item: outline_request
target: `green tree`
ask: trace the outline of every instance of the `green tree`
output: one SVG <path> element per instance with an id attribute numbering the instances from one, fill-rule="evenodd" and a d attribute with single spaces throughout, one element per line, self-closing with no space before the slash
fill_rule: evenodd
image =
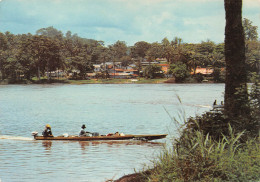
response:
<path id="1" fill-rule="evenodd" d="M 198 52 L 192 51 L 191 51 L 189 55 L 189 59 L 186 65 L 187 65 L 187 69 L 188 67 L 191 72 L 192 70 L 195 75 L 196 71 L 196 70 L 198 66 L 203 66 L 203 62 L 205 58 L 205 56 Z"/>
<path id="2" fill-rule="evenodd" d="M 200 54 L 199 65 L 199 66 L 203 67 L 207 67 L 207 66 L 211 65 L 211 58 L 213 57 L 213 53 L 215 49 L 215 45 L 214 42 L 208 40 L 207 42 L 202 41 L 200 44 L 198 44 L 196 52 Z"/>
<path id="3" fill-rule="evenodd" d="M 16 79 L 20 79 L 21 66 L 16 58 L 16 57 L 18 50 L 18 44 L 19 44 L 18 40 L 18 36 L 16 36 L 13 34 L 9 32 L 5 32 L 5 34 L 3 34 L 1 33 L 0 37 L 1 41 L 0 46 L 0 52 L 1 56 L 0 61 L 0 71 L 3 79 L 9 78 L 15 81 Z"/>
<path id="4" fill-rule="evenodd" d="M 76 34 L 72 34 L 69 30 L 64 38 L 62 49 L 63 57 L 66 69 L 68 73 L 73 73 L 75 79 L 85 79 L 86 77 L 86 73 L 92 71 L 93 71 L 93 63 L 98 63 L 103 60 L 102 59 L 102 55 L 105 51 L 104 47 L 103 46 L 103 42 L 90 39 L 81 38 Z"/>
<path id="5" fill-rule="evenodd" d="M 160 66 L 156 65 L 148 65 L 144 70 L 144 76 L 147 78 L 153 79 L 158 77 L 162 78 L 160 77 L 163 77 L 163 74 Z"/>
<path id="6" fill-rule="evenodd" d="M 189 77 L 190 74 L 185 64 L 180 62 L 173 64 L 170 65 L 169 73 L 172 74 L 173 74 L 174 78 L 175 76 L 175 81 L 179 83 L 184 81 L 185 79 Z"/>
<path id="7" fill-rule="evenodd" d="M 135 42 L 134 46 L 131 47 L 131 54 L 130 52 L 131 57 L 138 59 L 141 58 L 143 60 L 145 58 L 147 50 L 151 47 L 150 43 L 148 43 L 144 41 L 140 41 L 136 43 Z"/>
<path id="8" fill-rule="evenodd" d="M 252 21 L 249 20 L 245 18 L 244 17 L 243 22 L 242 22 L 245 34 L 245 46 L 247 70 L 251 77 L 251 75 L 260 73 L 260 41 L 257 40 L 258 38 L 257 26 L 253 26 L 253 25 Z"/>
<path id="9" fill-rule="evenodd" d="M 33 62 L 34 68 L 32 71 L 36 72 L 38 78 L 40 81 L 41 75 L 45 74 L 45 72 L 50 73 L 48 72 L 53 71 L 57 68 L 59 68 L 61 60 L 59 46 L 55 41 L 47 37 L 42 35 L 38 36 L 39 35 L 36 35 L 29 38 L 23 46 L 27 49 L 23 49 L 24 52 L 21 52 L 29 56 Z M 47 79 L 50 79 L 49 75 Z"/>
<path id="10" fill-rule="evenodd" d="M 123 67 L 127 67 L 129 64 L 133 63 L 133 62 L 130 56 L 125 56 L 121 58 L 121 64 Z"/>
<path id="11" fill-rule="evenodd" d="M 115 73 L 116 66 L 116 62 L 122 61 L 122 58 L 126 56 L 127 54 L 128 49 L 126 43 L 123 41 L 117 41 L 115 44 L 111 45 L 108 47 L 109 51 L 109 56 L 111 61 L 112 59 L 113 63 L 113 67 Z M 115 79 L 115 74 L 114 77 Z"/>
<path id="12" fill-rule="evenodd" d="M 213 68 L 220 68 L 225 67 L 225 63 L 224 48 L 224 44 L 223 43 L 216 45 L 216 46 L 213 52 L 210 57 L 210 64 L 211 64 Z"/>
<path id="13" fill-rule="evenodd" d="M 58 39 L 56 40 L 62 41 L 63 37 L 63 33 L 60 31 L 56 29 L 52 26 L 46 28 L 42 28 L 36 31 L 37 36 L 38 35 L 42 35 L 53 39 Z"/>
<path id="14" fill-rule="evenodd" d="M 246 60 L 247 68 L 248 72 L 252 75 L 253 74 L 260 74 L 260 41 L 249 41 L 247 45 L 246 54 Z"/>
<path id="15" fill-rule="evenodd" d="M 160 58 L 163 57 L 163 48 L 161 44 L 156 42 L 154 43 L 152 43 L 150 48 L 148 49 L 146 54 L 148 58 L 149 61 L 152 61 L 156 59 L 156 58 Z"/>
<path id="16" fill-rule="evenodd" d="M 122 57 L 126 56 L 127 55 L 127 51 L 128 49 L 126 43 L 123 41 L 117 41 L 116 43 L 110 46 L 109 46 L 111 53 L 111 55 L 113 59 L 113 61 L 121 61 Z"/>
<path id="17" fill-rule="evenodd" d="M 221 73 L 221 69 L 217 67 L 215 68 L 214 69 L 214 70 L 212 74 L 213 78 L 213 81 L 216 82 L 224 82 L 224 79 L 222 74 Z"/>
<path id="18" fill-rule="evenodd" d="M 253 22 L 248 19 L 244 18 L 242 23 L 244 31 L 245 36 L 245 40 L 248 41 L 256 41 L 258 38 L 257 28 L 258 28 L 257 26 L 253 26 L 252 23 Z"/>
<path id="19" fill-rule="evenodd" d="M 176 62 L 175 63 L 180 61 L 183 62 L 187 62 L 187 50 L 184 45 L 183 46 L 182 40 L 181 38 L 175 37 L 173 41 L 171 41 L 171 45 L 172 45 L 174 49 L 173 48 L 172 59 L 170 61 L 170 63 Z"/>
<path id="20" fill-rule="evenodd" d="M 6 78 L 6 77 L 5 68 L 4 70 L 6 63 L 7 65 L 6 61 L 7 57 L 8 45 L 8 41 L 6 35 L 0 32 L 0 64 L 1 78 L 2 80 Z"/>
<path id="21" fill-rule="evenodd" d="M 162 57 L 166 58 L 168 63 L 172 63 L 173 62 L 173 58 L 175 51 L 175 44 L 171 44 L 167 38 L 165 38 L 162 40 L 162 44 L 163 52 Z"/>
<path id="22" fill-rule="evenodd" d="M 91 62 L 96 64 L 104 62 L 105 56 L 106 58 L 105 54 L 107 54 L 107 49 L 108 48 L 104 47 L 104 42 L 100 41 L 94 41 L 96 42 L 92 42 L 89 44 L 90 48 L 91 49 L 88 49 L 92 51 L 89 51 L 91 55 Z"/>
<path id="23" fill-rule="evenodd" d="M 34 63 L 32 58 L 30 54 L 28 53 L 30 52 L 29 39 L 33 36 L 30 34 L 21 34 L 23 35 L 18 35 L 17 40 L 18 38 L 18 47 L 16 57 L 17 61 L 20 63 L 21 67 L 21 75 L 28 80 L 32 79 L 31 78 L 34 74 Z"/>

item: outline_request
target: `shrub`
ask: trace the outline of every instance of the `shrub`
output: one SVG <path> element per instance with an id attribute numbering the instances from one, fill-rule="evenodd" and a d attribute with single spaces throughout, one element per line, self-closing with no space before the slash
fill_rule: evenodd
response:
<path id="1" fill-rule="evenodd" d="M 195 73 L 194 78 L 198 81 L 196 82 L 201 83 L 204 79 L 203 75 L 200 73 L 196 74 Z"/>
<path id="2" fill-rule="evenodd" d="M 170 69 L 169 72 L 171 75 L 172 73 L 175 78 L 176 82 L 182 82 L 187 78 L 191 75 L 190 74 L 185 64 L 178 62 L 178 63 L 170 65 Z"/>
<path id="3" fill-rule="evenodd" d="M 161 67 L 157 65 L 149 65 L 145 68 L 144 72 L 144 76 L 147 78 L 153 79 L 156 78 L 163 78 L 164 76 L 162 72 Z"/>
<path id="4" fill-rule="evenodd" d="M 206 136 L 202 132 L 198 131 L 190 133 L 185 131 L 181 139 L 175 141 L 172 149 L 166 149 L 160 155 L 158 160 L 154 162 L 153 170 L 148 171 L 152 171 L 150 175 L 146 175 L 146 180 L 155 182 L 168 181 L 256 181 L 260 179 L 260 174 L 258 173 L 260 169 L 259 146 L 259 141 L 253 139 L 249 140 L 245 143 L 240 143 L 240 137 L 244 134 L 243 132 L 235 134 L 230 125 L 229 128 L 229 136 L 224 136 L 220 141 L 212 140 L 208 133 Z"/>
<path id="5" fill-rule="evenodd" d="M 228 136 L 228 125 L 231 124 L 232 128 L 239 132 L 245 131 L 246 134 L 241 138 L 246 141 L 248 137 L 259 137 L 260 121 L 260 88 L 257 82 L 252 85 L 249 95 L 248 105 L 244 106 L 246 111 L 245 114 L 236 117 L 230 118 L 226 117 L 224 112 L 220 111 L 216 112 L 207 112 L 199 116 L 188 118 L 188 121 L 186 123 L 186 130 L 196 131 L 200 131 L 207 134 L 208 133 L 212 138 L 216 140 L 221 139 L 223 134 Z"/>
<path id="6" fill-rule="evenodd" d="M 225 74 L 224 76 L 221 72 L 221 69 L 219 68 L 215 68 L 212 74 L 213 78 L 213 81 L 218 83 L 226 81 L 225 80 Z"/>

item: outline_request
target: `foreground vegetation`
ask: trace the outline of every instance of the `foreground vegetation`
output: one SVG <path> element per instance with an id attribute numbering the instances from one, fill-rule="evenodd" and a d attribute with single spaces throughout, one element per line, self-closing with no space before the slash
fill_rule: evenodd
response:
<path id="1" fill-rule="evenodd" d="M 169 181 L 242 181 L 260 181 L 260 140 L 259 136 L 260 114 L 260 87 L 256 82 L 251 89 L 248 108 L 249 112 L 247 116 L 241 116 L 228 120 L 224 113 L 222 111 L 212 112 L 208 112 L 200 116 L 196 116 L 195 118 L 189 118 L 182 126 L 174 117 L 173 120 L 179 127 L 180 137 L 173 140 L 173 145 L 171 148 L 167 148 L 154 160 L 153 165 L 149 169 L 134 175 L 130 181 L 150 181 L 154 182 Z"/>
<path id="2" fill-rule="evenodd" d="M 188 133 L 184 133 L 182 140 L 183 144 L 178 141 L 174 144 L 173 149 L 166 150 L 160 155 L 159 160 L 155 162 L 152 170 L 150 170 L 149 174 L 143 177 L 144 181 L 152 181 L 156 182 L 167 181 L 206 181 L 204 182 L 213 181 L 260 181 L 260 157 L 259 155 L 260 151 L 259 138 L 255 138 L 249 139 L 243 143 L 239 142 L 244 133 L 245 132 L 235 133 L 230 126 L 229 129 L 229 135 L 224 135 L 220 141 L 212 140 L 208 133 L 205 137 L 203 132 L 198 131 L 194 132 L 192 138 Z"/>

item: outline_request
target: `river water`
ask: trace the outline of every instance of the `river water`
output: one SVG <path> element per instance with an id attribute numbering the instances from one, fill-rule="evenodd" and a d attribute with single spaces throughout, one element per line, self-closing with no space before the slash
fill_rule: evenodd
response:
<path id="1" fill-rule="evenodd" d="M 223 100 L 224 84 L 107 84 L 70 85 L 58 84 L 49 85 L 0 85 L 0 182 L 39 182 L 58 182 L 76 182 L 81 181 L 94 182 L 105 181 L 109 179 L 117 179 L 122 176 L 142 169 L 145 164 L 151 164 L 151 162 L 169 142 L 171 137 L 177 136 L 176 126 L 173 122 L 174 118 L 182 122 L 185 117 L 194 116 L 210 110 L 215 98 L 219 102 Z M 169 134 L 166 139 L 149 142 L 133 141 L 115 142 L 111 141 L 101 142 L 94 142 L 34 141 L 31 136 L 32 131 L 41 132 L 46 124 L 51 124 L 53 135 L 60 135 L 64 133 L 73 134 L 78 134 L 82 124 L 86 124 L 88 131 L 104 134 L 117 132 L 129 134 Z"/>

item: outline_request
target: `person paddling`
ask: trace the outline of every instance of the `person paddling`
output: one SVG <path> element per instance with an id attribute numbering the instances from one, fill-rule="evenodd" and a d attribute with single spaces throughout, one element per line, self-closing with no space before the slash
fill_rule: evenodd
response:
<path id="1" fill-rule="evenodd" d="M 90 132 L 86 132 L 85 129 L 86 127 L 84 123 L 81 128 L 81 130 L 79 134 L 79 136 L 91 136 L 91 133 Z"/>
<path id="2" fill-rule="evenodd" d="M 43 136 L 46 137 L 53 137 L 51 129 L 51 127 L 48 123 L 45 127 L 44 131 L 42 133 Z"/>

